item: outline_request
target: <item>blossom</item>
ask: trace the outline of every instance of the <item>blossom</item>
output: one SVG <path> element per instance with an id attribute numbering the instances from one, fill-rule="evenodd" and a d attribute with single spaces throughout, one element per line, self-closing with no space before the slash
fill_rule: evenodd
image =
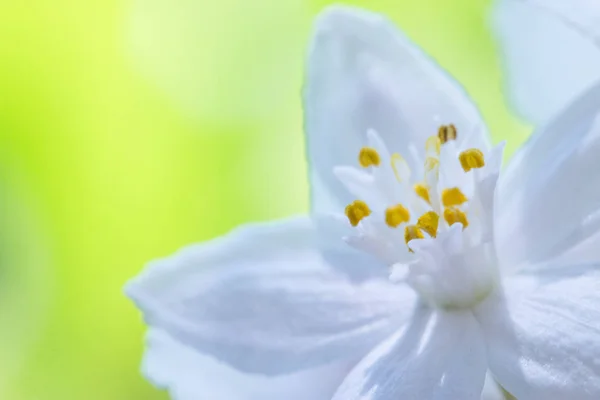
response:
<path id="1" fill-rule="evenodd" d="M 496 0 L 492 12 L 492 27 L 501 46 L 502 60 L 507 81 L 507 96 L 516 111 L 531 122 L 538 124 L 546 122 L 551 116 L 560 111 L 576 98 L 586 88 L 600 79 L 600 29 L 597 22 L 600 17 L 600 3 L 592 0 Z"/>
<path id="2" fill-rule="evenodd" d="M 517 399 L 597 399 L 600 395 L 600 275 L 596 235 L 599 231 L 600 192 L 595 173 L 600 165 L 600 85 L 590 88 L 545 126 L 538 129 L 501 172 L 503 144 L 490 146 L 483 121 L 474 105 L 456 83 L 384 17 L 352 8 L 328 8 L 317 20 L 308 59 L 305 91 L 305 122 L 312 194 L 311 215 L 245 226 L 207 243 L 191 246 L 166 259 L 151 263 L 125 290 L 142 311 L 148 324 L 178 346 L 178 353 L 203 354 L 246 374 L 298 378 L 290 387 L 289 398 L 320 385 L 308 398 L 320 400 L 479 399 L 487 372 Z M 202 377 L 186 375 L 190 359 L 149 345 L 154 367 L 162 362 L 171 366 L 149 376 L 160 384 L 176 388 L 197 384 L 197 396 L 216 397 L 202 390 Z M 313 374 L 311 379 L 297 376 L 302 373 Z"/>

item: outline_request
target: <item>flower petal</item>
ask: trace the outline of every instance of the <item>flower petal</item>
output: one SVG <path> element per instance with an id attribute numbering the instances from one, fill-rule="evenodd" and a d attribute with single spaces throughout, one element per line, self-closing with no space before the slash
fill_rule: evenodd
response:
<path id="1" fill-rule="evenodd" d="M 577 240 L 577 244 L 572 247 L 560 256 L 556 258 L 557 261 L 568 262 L 572 260 L 577 260 L 580 262 L 591 262 L 598 261 L 599 258 L 598 249 L 600 245 L 600 212 L 596 212 L 587 218 L 576 233 L 578 236 L 573 235 L 572 238 Z"/>
<path id="2" fill-rule="evenodd" d="M 413 168 L 420 167 L 412 155 L 415 149 L 423 148 L 426 138 L 436 133 L 440 125 L 453 123 L 460 132 L 468 132 L 475 126 L 484 126 L 479 113 L 462 88 L 383 16 L 351 7 L 332 6 L 322 13 L 315 24 L 313 40 L 309 51 L 304 94 L 305 127 L 307 137 L 311 179 L 318 183 L 312 187 L 312 208 L 318 212 L 331 212 L 331 198 L 337 199 L 341 207 L 353 200 L 334 176 L 333 167 L 340 165 L 356 165 L 360 147 L 367 145 L 367 131 L 372 128 L 382 137 L 390 151 L 402 154 Z"/>
<path id="3" fill-rule="evenodd" d="M 489 367 L 499 384 L 518 399 L 572 399 L 583 400 L 600 398 L 600 264 L 566 265 L 538 266 L 536 273 L 529 275 L 520 274 L 507 280 L 505 299 L 491 298 L 480 306 L 475 313 L 487 338 Z"/>
<path id="4" fill-rule="evenodd" d="M 431 318 L 427 311 L 417 311 L 414 322 L 401 333 L 394 335 L 379 346 L 357 365 L 342 384 L 332 400 L 386 400 L 409 399 L 443 399 L 480 400 L 486 374 L 485 348 L 482 335 L 473 316 L 468 313 L 438 313 Z"/>
<path id="5" fill-rule="evenodd" d="M 505 267 L 512 268 L 522 264 L 532 264 L 551 259 L 578 245 L 600 230 L 600 219 L 594 216 L 600 209 L 600 174 L 595 173 L 600 167 L 600 85 L 597 84 L 585 93 L 567 109 L 546 126 L 539 129 L 515 156 L 499 179 L 495 220 L 496 243 L 501 264 Z"/>
<path id="6" fill-rule="evenodd" d="M 348 363 L 340 362 L 313 369 L 275 378 L 242 373 L 177 341 L 164 331 L 151 329 L 147 339 L 147 350 L 144 358 L 143 373 L 152 382 L 159 387 L 168 389 L 173 399 L 180 400 L 197 400 L 201 399 L 214 400 L 279 400 L 283 398 L 291 400 L 330 400 L 337 387 L 351 367 Z"/>
<path id="7" fill-rule="evenodd" d="M 415 296 L 410 289 L 396 286 L 383 279 L 373 279 L 360 283 L 354 283 L 329 265 L 317 249 L 316 233 L 312 222 L 305 217 L 282 222 L 262 224 L 240 228 L 220 239 L 188 248 L 169 258 L 154 263 L 127 287 L 127 293 L 142 310 L 149 325 L 163 329 L 175 338 L 202 353 L 206 353 L 243 371 L 270 375 L 283 374 L 327 364 L 336 360 L 362 356 L 376 343 L 396 329 L 405 319 Z"/>
<path id="8" fill-rule="evenodd" d="M 484 386 L 481 396 L 481 400 L 507 400 L 504 395 L 501 389 L 495 381 L 492 375 L 488 372 L 486 375 Z"/>
<path id="9" fill-rule="evenodd" d="M 530 121 L 537 124 L 545 122 L 572 101 L 586 88 L 600 78 L 600 29 L 598 23 L 600 16 L 600 7 L 595 0 L 502 0 L 497 2 L 493 12 L 493 27 L 502 46 L 503 62 L 508 80 L 508 96 L 518 112 Z"/>
<path id="10" fill-rule="evenodd" d="M 359 282 L 370 279 L 389 279 L 389 274 L 388 266 L 380 260 L 366 251 L 358 250 L 349 243 L 349 238 L 355 233 L 355 229 L 350 224 L 346 216 L 333 214 L 331 215 L 312 215 L 311 217 L 317 229 L 319 249 L 325 260 L 338 272 L 342 273 L 355 282 Z"/>

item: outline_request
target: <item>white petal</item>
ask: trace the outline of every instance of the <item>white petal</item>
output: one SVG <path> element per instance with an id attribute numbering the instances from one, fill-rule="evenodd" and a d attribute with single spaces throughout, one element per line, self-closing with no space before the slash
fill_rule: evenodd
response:
<path id="1" fill-rule="evenodd" d="M 321 197 L 338 199 L 341 207 L 353 200 L 333 176 L 333 167 L 339 165 L 357 165 L 359 149 L 367 143 L 367 130 L 374 129 L 382 137 L 391 153 L 397 152 L 414 164 L 409 150 L 411 146 L 422 149 L 427 137 L 435 133 L 441 124 L 454 123 L 460 132 L 468 132 L 473 126 L 483 125 L 479 114 L 462 88 L 383 16 L 351 7 L 333 6 L 322 13 L 317 20 L 309 53 L 304 94 L 305 123 L 311 179 L 320 179 L 319 189 L 327 189 L 333 193 L 312 193 L 313 208 L 322 213 Z"/>
<path id="2" fill-rule="evenodd" d="M 481 397 L 481 400 L 506 400 L 504 395 L 501 389 L 495 381 L 492 375 L 489 372 L 486 376 L 484 386 Z"/>
<path id="3" fill-rule="evenodd" d="M 315 244 L 316 233 L 309 219 L 300 218 L 281 222 L 257 225 L 240 228 L 222 238 L 186 249 L 169 258 L 155 262 L 128 286 L 127 293 L 142 310 L 149 325 L 158 327 L 200 352 L 207 353 L 244 371 L 274 375 L 288 373 L 329 363 L 339 359 L 360 356 L 404 322 L 414 296 L 410 289 L 394 286 L 386 280 L 371 280 L 355 284 L 324 261 Z"/>
<path id="4" fill-rule="evenodd" d="M 421 311 L 403 333 L 394 335 L 379 346 L 357 365 L 337 391 L 333 400 L 382 400 L 415 399 L 449 400 L 453 399 L 470 400 L 480 400 L 486 373 L 485 348 L 482 335 L 473 316 L 468 313 L 440 313 L 430 318 L 427 312 Z"/>
<path id="5" fill-rule="evenodd" d="M 591 262 L 598 261 L 599 257 L 598 249 L 600 246 L 600 213 L 596 212 L 583 223 L 579 235 L 588 237 L 584 239 L 557 258 L 557 260 L 565 262 L 572 260 L 577 260 L 580 262 Z M 593 234 L 587 233 L 593 229 Z"/>
<path id="6" fill-rule="evenodd" d="M 386 203 L 386 199 L 380 191 L 375 180 L 373 175 L 354 167 L 346 166 L 336 166 L 334 169 L 334 175 L 345 187 L 350 194 L 355 198 L 366 202 L 371 208 L 380 209 L 385 208 Z"/>
<path id="7" fill-rule="evenodd" d="M 600 218 L 593 218 L 593 214 L 600 210 L 600 156 L 600 85 L 596 85 L 584 94 L 565 111 L 547 125 L 538 130 L 533 136 L 513 158 L 499 180 L 496 205 L 495 226 L 498 253 L 502 266 L 510 268 L 527 263 L 538 263 L 560 255 L 600 230 Z"/>
<path id="8" fill-rule="evenodd" d="M 600 38 L 600 4 L 595 0 L 502 0 L 497 2 L 493 16 L 493 25 L 502 46 L 503 62 L 508 80 L 508 95 L 515 109 L 532 122 L 537 123 L 546 122 L 549 118 L 568 104 L 583 90 L 600 78 L 600 49 L 598 45 Z"/>
<path id="9" fill-rule="evenodd" d="M 246 374 L 238 371 L 177 341 L 162 330 L 150 330 L 147 340 L 147 350 L 144 358 L 143 373 L 152 383 L 161 388 L 168 389 L 174 400 L 279 400 L 283 398 L 287 400 L 330 400 L 337 387 L 351 367 L 348 363 L 341 362 L 293 374 L 273 378 L 260 375 Z"/>
<path id="10" fill-rule="evenodd" d="M 385 263 L 366 251 L 354 249 L 348 242 L 347 238 L 356 234 L 356 228 L 351 226 L 346 216 L 341 214 L 333 214 L 329 215 L 311 215 L 312 219 L 317 226 L 319 250 L 325 259 L 336 271 L 345 275 L 353 281 L 360 282 L 369 279 L 387 279 L 389 276 L 389 272 Z"/>
<path id="11" fill-rule="evenodd" d="M 496 379 L 507 391 L 520 400 L 534 399 L 555 400 L 573 399 L 582 400 L 600 399 L 600 264 L 590 265 L 558 265 L 537 267 L 538 274 L 528 276 L 520 274 L 506 281 L 506 299 L 491 298 L 480 306 L 475 313 L 487 338 L 489 367 Z"/>

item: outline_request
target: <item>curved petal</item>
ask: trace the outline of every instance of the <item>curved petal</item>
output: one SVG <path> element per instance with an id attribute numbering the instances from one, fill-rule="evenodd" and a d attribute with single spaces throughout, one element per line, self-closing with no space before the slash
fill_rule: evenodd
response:
<path id="1" fill-rule="evenodd" d="M 164 329 L 175 338 L 202 353 L 206 353 L 243 371 L 271 375 L 284 374 L 325 364 L 341 359 L 360 357 L 376 343 L 399 327 L 409 310 L 415 294 L 409 289 L 393 285 L 386 280 L 371 279 L 362 283 L 354 283 L 329 265 L 317 249 L 316 233 L 311 221 L 305 217 L 282 222 L 262 224 L 240 228 L 222 238 L 186 249 L 169 258 L 155 262 L 127 286 L 127 293 L 142 310 L 149 325 Z"/>
<path id="2" fill-rule="evenodd" d="M 441 124 L 454 123 L 460 132 L 469 132 L 475 125 L 479 128 L 484 126 L 477 110 L 462 88 L 383 16 L 351 7 L 333 6 L 326 9 L 318 18 L 314 28 L 314 36 L 309 50 L 304 92 L 305 127 L 311 179 L 319 183 L 312 190 L 312 206 L 316 212 L 330 212 L 331 198 L 338 199 L 340 208 L 353 200 L 333 175 L 333 166 L 357 164 L 358 151 L 367 143 L 367 129 L 374 129 L 381 135 L 390 150 L 404 155 L 412 163 L 410 147 L 422 149 L 427 137 L 436 133 Z"/>
<path id="3" fill-rule="evenodd" d="M 583 400 L 600 399 L 600 263 L 586 265 L 557 265 L 537 267 L 535 273 L 530 275 L 519 274 L 507 280 L 505 298 L 491 298 L 480 306 L 475 313 L 487 338 L 489 367 L 499 384 L 518 399 L 574 399 Z"/>
<path id="4" fill-rule="evenodd" d="M 519 113 L 531 122 L 538 124 L 546 121 L 572 101 L 580 93 L 600 78 L 600 29 L 598 23 L 600 16 L 600 4 L 594 0 L 502 0 L 497 2 L 493 10 L 493 27 L 501 45 L 504 67 L 506 71 L 508 96 L 512 104 Z"/>
<path id="5" fill-rule="evenodd" d="M 598 212 L 586 220 L 585 226 L 593 229 L 595 233 L 587 234 L 584 229 L 580 229 L 580 232 L 586 233 L 586 237 L 581 240 L 575 245 L 558 257 L 555 259 L 564 263 L 572 260 L 576 260 L 579 262 L 591 262 L 598 261 L 599 258 L 598 249 L 600 245 L 600 228 L 598 228 L 598 223 L 597 218 L 600 217 Z"/>
<path id="6" fill-rule="evenodd" d="M 394 335 L 379 346 L 354 368 L 337 391 L 333 400 L 385 400 L 408 399 L 449 399 L 480 400 L 487 369 L 483 338 L 475 320 L 470 313 L 439 313 L 430 318 L 429 312 L 421 311 L 403 333 Z"/>
<path id="7" fill-rule="evenodd" d="M 208 356 L 202 354 L 172 338 L 169 334 L 161 330 L 151 329 L 147 338 L 147 346 L 143 366 L 143 373 L 152 383 L 161 388 L 168 389 L 174 400 L 279 400 L 283 398 L 291 400 L 329 400 L 351 367 L 350 363 L 340 362 L 293 374 L 279 377 L 267 377 L 260 375 L 244 374 Z"/>
<path id="8" fill-rule="evenodd" d="M 346 216 L 333 214 L 331 215 L 312 215 L 312 219 L 317 229 L 319 241 L 319 250 L 326 261 L 338 272 L 343 274 L 353 281 L 358 282 L 364 281 L 370 279 L 382 279 L 387 280 L 389 277 L 389 269 L 387 265 L 371 254 L 366 251 L 358 250 L 349 243 L 349 238 L 355 233 Z"/>
<path id="9" fill-rule="evenodd" d="M 580 244 L 600 230 L 600 174 L 596 173 L 600 167 L 600 84 L 597 84 L 581 96 L 567 109 L 546 126 L 539 129 L 513 158 L 499 180 L 496 206 L 495 225 L 496 246 L 501 263 L 504 267 L 512 268 L 522 264 L 532 264 L 549 260 Z"/>
<path id="10" fill-rule="evenodd" d="M 488 372 L 485 379 L 484 386 L 481 396 L 481 400 L 507 400 L 502 390 L 496 382 L 491 374 Z"/>

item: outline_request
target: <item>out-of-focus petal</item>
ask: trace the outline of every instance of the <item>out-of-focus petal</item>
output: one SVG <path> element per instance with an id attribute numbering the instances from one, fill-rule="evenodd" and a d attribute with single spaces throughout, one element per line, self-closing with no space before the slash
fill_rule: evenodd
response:
<path id="1" fill-rule="evenodd" d="M 600 166 L 600 83 L 584 93 L 563 112 L 537 131 L 513 158 L 499 180 L 498 185 L 494 228 L 498 253 L 502 266 L 510 269 L 526 264 L 534 264 L 555 258 L 578 245 L 600 231 L 600 173 Z"/>
<path id="2" fill-rule="evenodd" d="M 600 3 L 594 0 L 499 0 L 493 9 L 493 27 L 501 45 L 502 62 L 506 71 L 507 83 L 507 95 L 514 108 L 529 121 L 537 124 L 545 122 L 577 97 L 581 92 L 600 78 Z"/>

